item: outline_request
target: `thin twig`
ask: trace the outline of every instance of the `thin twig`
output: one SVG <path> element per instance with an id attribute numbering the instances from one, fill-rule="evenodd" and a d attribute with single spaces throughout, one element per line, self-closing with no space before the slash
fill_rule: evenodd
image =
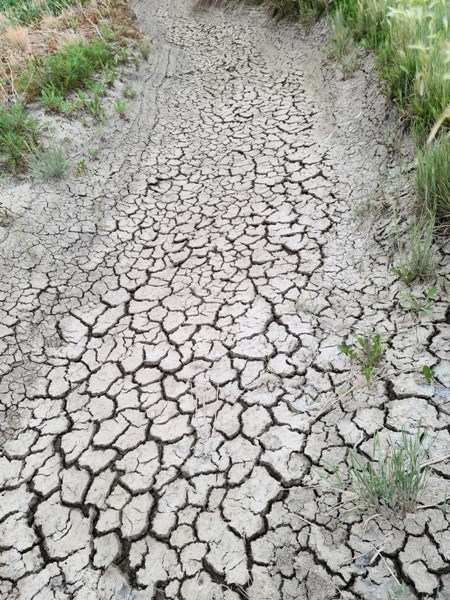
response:
<path id="1" fill-rule="evenodd" d="M 381 552 L 380 553 L 380 557 L 383 561 L 391 575 L 395 580 L 398 586 L 401 586 L 401 584 L 397 577 L 389 565 L 387 561 Z M 372 544 L 371 543 L 372 548 L 376 551 L 377 551 L 376 547 Z"/>
<path id="2" fill-rule="evenodd" d="M 422 469 L 428 466 L 429 466 L 440 463 L 450 458 L 450 451 L 449 453 L 439 456 L 430 459 L 421 463 L 420 468 Z"/>
<path id="3" fill-rule="evenodd" d="M 377 514 L 372 515 L 366 519 L 363 523 L 363 526 L 365 529 L 370 521 L 375 519 L 378 517 L 383 516 L 379 513 L 375 513 Z"/>

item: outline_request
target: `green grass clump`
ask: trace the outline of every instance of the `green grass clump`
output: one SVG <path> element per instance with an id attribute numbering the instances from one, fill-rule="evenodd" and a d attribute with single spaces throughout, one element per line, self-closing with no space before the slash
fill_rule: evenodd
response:
<path id="1" fill-rule="evenodd" d="M 357 54 L 356 48 L 351 31 L 347 25 L 343 11 L 339 8 L 330 15 L 331 37 L 331 43 L 327 50 L 328 55 L 332 58 L 340 62 L 344 77 L 356 70 L 359 66 L 359 60 Z"/>
<path id="2" fill-rule="evenodd" d="M 0 106 L 0 166 L 1 168 L 14 173 L 26 166 L 27 162 L 27 156 L 30 152 L 34 152 L 38 146 L 38 141 L 39 125 L 37 119 L 27 114 L 25 109 L 22 103 L 17 103 L 9 106 Z"/>
<path id="3" fill-rule="evenodd" d="M 332 44 L 329 50 L 329 55 L 338 60 L 342 60 L 351 51 L 353 40 L 350 31 L 346 24 L 343 12 L 338 9 L 331 16 L 330 20 L 332 35 Z"/>
<path id="4" fill-rule="evenodd" d="M 374 375 L 374 368 L 379 364 L 384 352 L 380 334 L 363 335 L 357 338 L 355 346 L 342 343 L 338 346 L 339 351 L 349 356 L 355 361 L 361 364 L 367 382 L 370 382 Z"/>
<path id="5" fill-rule="evenodd" d="M 0 0 L 0 12 L 4 13 L 12 20 L 22 24 L 29 24 L 38 19 L 44 14 L 50 14 L 57 15 L 69 5 L 72 0 L 47 0 L 43 1 L 31 0 Z"/>
<path id="6" fill-rule="evenodd" d="M 120 118 L 125 119 L 128 111 L 129 109 L 129 105 L 124 101 L 119 99 L 115 102 L 114 106 L 114 110 L 116 111 Z"/>
<path id="7" fill-rule="evenodd" d="M 441 137 L 429 145 L 424 147 L 418 154 L 417 169 L 417 195 L 427 209 L 432 213 L 436 212 L 437 217 L 445 220 L 450 221 L 450 138 Z"/>
<path id="8" fill-rule="evenodd" d="M 312 25 L 326 10 L 330 0 L 246 0 L 247 2 L 255 4 L 266 4 L 273 15 L 278 18 L 299 18 L 307 25 Z M 232 4 L 238 0 L 227 0 Z"/>
<path id="9" fill-rule="evenodd" d="M 417 279 L 421 279 L 429 277 L 434 272 L 435 264 L 435 257 L 433 245 L 434 217 L 422 222 L 420 220 L 413 225 L 410 230 L 406 246 L 402 252 L 403 256 L 395 265 L 390 271 L 398 276 L 404 283 L 410 284 Z"/>
<path id="10" fill-rule="evenodd" d="M 450 103 L 449 56 L 450 40 L 450 4 L 446 0 L 357 0 L 342 0 L 339 7 L 349 28 L 358 41 L 378 54 L 378 61 L 382 77 L 386 82 L 391 94 L 410 117 L 419 133 L 426 134 L 445 109 Z"/>
<path id="11" fill-rule="evenodd" d="M 407 513 L 415 511 L 418 503 L 425 489 L 429 473 L 429 468 L 422 468 L 422 464 L 428 456 L 431 444 L 426 434 L 419 430 L 412 436 L 403 430 L 398 444 L 389 439 L 387 449 L 383 450 L 379 434 L 374 437 L 372 457 L 368 459 L 351 449 L 348 458 L 348 470 L 338 469 L 332 465 L 326 463 L 325 468 L 332 472 L 331 476 L 321 470 L 321 475 L 332 487 L 352 493 L 359 502 L 358 509 L 372 511 L 378 513 L 392 513 L 403 516 Z"/>
<path id="12" fill-rule="evenodd" d="M 299 16 L 309 24 L 310 24 L 317 20 L 325 11 L 328 5 L 327 0 L 270 0 L 269 4 L 276 15 L 281 17 L 292 16 Z"/>
<path id="13" fill-rule="evenodd" d="M 30 63 L 27 69 L 18 82 L 18 90 L 25 92 L 31 98 L 50 90 L 55 94 L 63 97 L 75 90 L 86 86 L 92 79 L 95 73 L 113 64 L 115 60 L 115 53 L 112 45 L 100 39 L 96 39 L 89 42 L 79 42 L 67 44 L 59 49 L 53 54 L 40 59 L 36 58 Z"/>
<path id="14" fill-rule="evenodd" d="M 137 96 L 137 91 L 133 89 L 129 84 L 125 85 L 122 92 L 124 97 L 130 99 L 135 99 Z"/>
<path id="15" fill-rule="evenodd" d="M 32 157 L 29 163 L 30 173 L 32 177 L 38 179 L 61 178 L 69 171 L 69 164 L 66 153 L 63 147 L 59 146 L 54 146 L 52 147 L 38 150 Z"/>
<path id="16" fill-rule="evenodd" d="M 41 99 L 41 105 L 44 110 L 48 112 L 53 112 L 63 114 L 66 116 L 70 116 L 76 109 L 77 107 L 76 103 L 66 99 L 58 93 L 53 89 L 53 88 L 49 87 L 42 90 Z"/>
<path id="17" fill-rule="evenodd" d="M 78 96 L 79 106 L 85 109 L 96 119 L 100 120 L 104 120 L 106 116 L 106 112 L 101 102 L 102 96 L 100 92 L 95 91 L 92 95 L 88 96 L 84 94 Z"/>
<path id="18" fill-rule="evenodd" d="M 139 51 L 143 60 L 146 61 L 149 59 L 151 51 L 151 43 L 148 39 L 144 38 L 141 42 L 139 46 Z"/>

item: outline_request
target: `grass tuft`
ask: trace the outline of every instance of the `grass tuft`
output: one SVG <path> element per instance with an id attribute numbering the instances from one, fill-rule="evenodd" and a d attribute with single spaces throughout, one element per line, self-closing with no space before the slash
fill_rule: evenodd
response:
<path id="1" fill-rule="evenodd" d="M 339 351 L 350 357 L 355 361 L 362 365 L 365 378 L 368 383 L 374 376 L 374 369 L 379 363 L 384 353 L 384 349 L 382 343 L 380 334 L 374 334 L 368 335 L 364 335 L 357 338 L 355 346 L 342 343 L 338 346 Z"/>
<path id="2" fill-rule="evenodd" d="M 66 153 L 63 147 L 59 146 L 54 146 L 47 148 L 38 150 L 32 157 L 29 163 L 30 173 L 33 178 L 40 179 L 61 178 L 69 171 L 69 164 Z"/>
<path id="3" fill-rule="evenodd" d="M 346 23 L 342 10 L 338 9 L 331 15 L 330 21 L 332 36 L 332 43 L 329 49 L 329 55 L 334 58 L 340 61 L 349 54 L 353 44 L 353 40 L 351 32 Z"/>
<path id="4" fill-rule="evenodd" d="M 128 116 L 127 115 L 129 109 L 129 105 L 123 100 L 118 99 L 115 103 L 114 106 L 114 110 L 116 111 L 120 118 L 124 119 Z"/>
<path id="5" fill-rule="evenodd" d="M 102 39 L 96 39 L 89 42 L 80 42 L 70 43 L 58 49 L 54 54 L 41 58 L 36 58 L 30 62 L 28 67 L 18 82 L 18 90 L 26 93 L 28 97 L 33 98 L 49 89 L 55 94 L 64 96 L 75 90 L 86 86 L 92 79 L 96 72 L 113 64 L 115 55 L 113 47 Z"/>
<path id="6" fill-rule="evenodd" d="M 1 168 L 14 173 L 26 167 L 28 154 L 36 151 L 38 144 L 39 125 L 37 119 L 27 114 L 22 102 L 7 106 L 0 106 L 0 166 Z"/>
<path id="7" fill-rule="evenodd" d="M 389 439 L 387 450 L 382 449 L 381 440 L 378 434 L 374 437 L 372 455 L 368 460 L 361 454 L 353 450 L 349 452 L 347 470 L 338 469 L 333 465 L 325 464 L 326 471 L 320 470 L 321 476 L 335 489 L 348 491 L 353 494 L 360 502 L 359 508 L 366 511 L 372 511 L 378 513 L 394 513 L 403 516 L 407 513 L 415 511 L 418 503 L 425 489 L 429 473 L 429 468 L 422 468 L 422 464 L 428 456 L 431 444 L 427 434 L 419 430 L 412 436 L 403 430 L 398 444 Z M 327 474 L 330 470 L 332 475 Z"/>
<path id="8" fill-rule="evenodd" d="M 429 212 L 436 213 L 438 218 L 450 221 L 450 139 L 442 137 L 424 147 L 419 153 L 417 163 L 417 196 Z"/>
<path id="9" fill-rule="evenodd" d="M 151 51 L 151 41 L 146 38 L 145 38 L 140 42 L 139 47 L 139 51 L 143 60 L 148 61 Z"/>
<path id="10" fill-rule="evenodd" d="M 433 244 L 434 218 L 424 223 L 419 222 L 413 225 L 410 231 L 408 243 L 404 258 L 398 262 L 391 270 L 395 274 L 408 285 L 417 279 L 422 279 L 429 276 L 433 273 L 435 266 L 435 258 Z"/>
<path id="11" fill-rule="evenodd" d="M 53 112 L 63 114 L 67 116 L 71 115 L 77 108 L 76 103 L 66 99 L 51 87 L 42 89 L 41 100 L 41 105 L 43 109 L 47 112 Z"/>
<path id="12" fill-rule="evenodd" d="M 125 85 L 122 92 L 124 97 L 128 99 L 135 99 L 137 96 L 137 91 L 127 84 L 128 85 Z"/>

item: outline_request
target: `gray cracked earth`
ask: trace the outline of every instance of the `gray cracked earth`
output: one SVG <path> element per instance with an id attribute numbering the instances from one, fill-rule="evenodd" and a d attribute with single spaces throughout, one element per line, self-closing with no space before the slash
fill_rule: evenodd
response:
<path id="1" fill-rule="evenodd" d="M 150 63 L 128 77 L 141 93 L 128 124 L 112 125 L 93 175 L 59 184 L 2 183 L 2 201 L 11 205 L 16 219 L 2 225 L 1 337 L 0 592 L 1 599 L 225 599 L 282 600 L 355 598 L 386 600 L 404 582 L 411 598 L 450 598 L 450 534 L 448 514 L 435 506 L 401 518 L 366 520 L 319 480 L 313 469 L 323 461 L 343 462 L 350 446 L 369 453 L 373 435 L 379 430 L 384 437 L 422 425 L 440 433 L 433 451 L 438 458 L 449 451 L 450 323 L 445 287 L 449 271 L 449 247 L 436 248 L 443 285 L 431 315 L 415 316 L 404 311 L 403 288 L 390 273 L 389 236 L 391 216 L 380 211 L 360 225 L 353 215 L 358 200 L 375 197 L 394 195 L 396 167 L 387 143 L 393 131 L 370 64 L 346 82 L 327 66 L 319 49 L 326 37 L 320 28 L 308 39 L 293 26 L 269 24 L 258 10 L 234 13 L 213 9 L 196 11 L 182 1 L 134 1 L 141 27 L 156 38 Z M 335 349 L 351 330 L 381 332 L 387 351 L 376 381 L 368 388 L 360 371 Z M 449 495 L 449 461 L 435 463 L 423 503 L 432 505 Z M 96 141 L 92 130 L 72 123 L 64 126 L 75 149 Z M 434 366 L 437 378 L 430 385 L 419 375 L 423 363 Z M 407 191 L 396 195 L 408 204 Z"/>

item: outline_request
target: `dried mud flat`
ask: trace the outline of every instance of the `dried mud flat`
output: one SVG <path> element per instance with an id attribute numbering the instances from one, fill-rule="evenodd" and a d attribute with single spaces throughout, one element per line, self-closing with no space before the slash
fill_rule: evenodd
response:
<path id="1" fill-rule="evenodd" d="M 269 24 L 258 10 L 226 13 L 216 7 L 198 11 L 182 1 L 133 1 L 141 27 L 156 39 L 149 65 L 129 77 L 141 93 L 127 124 L 111 124 L 102 158 L 91 177 L 56 184 L 0 183 L 0 192 L 15 212 L 14 223 L 2 223 L 1 323 L 0 592 L 1 599 L 251 599 L 255 600 L 388 599 L 402 581 L 407 584 L 410 598 L 450 598 L 450 531 L 447 513 L 438 508 L 424 509 L 400 519 L 371 519 L 337 505 L 340 497 L 322 484 L 312 468 L 324 460 L 342 461 L 350 446 L 370 451 L 372 437 L 422 426 L 439 433 L 433 452 L 439 456 L 449 451 L 450 367 L 450 311 L 442 296 L 431 314 L 415 318 L 402 309 L 403 289 L 389 272 L 391 214 L 380 211 L 360 224 L 353 214 L 358 201 L 371 197 L 410 199 L 387 147 L 393 131 L 370 64 L 345 82 L 324 64 L 321 29 L 307 39 L 294 26 Z M 336 347 L 353 331 L 378 330 L 387 346 L 381 373 L 370 387 Z M 423 503 L 433 504 L 450 495 L 448 460 L 435 464 Z M 95 140 L 95 134 L 73 124 L 70 134 L 77 149 Z M 440 275 L 449 279 L 449 247 L 437 249 Z M 435 365 L 436 380 L 428 385 L 419 372 L 423 364 Z"/>

